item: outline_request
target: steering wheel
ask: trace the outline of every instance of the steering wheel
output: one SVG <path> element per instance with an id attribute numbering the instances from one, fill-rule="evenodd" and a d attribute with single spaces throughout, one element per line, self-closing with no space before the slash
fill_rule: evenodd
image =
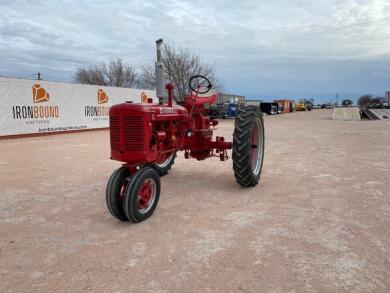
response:
<path id="1" fill-rule="evenodd" d="M 190 78 L 189 85 L 190 89 L 194 92 L 198 94 L 204 94 L 208 92 L 209 92 L 212 87 L 212 85 L 210 81 L 204 76 L 200 75 L 195 75 Z"/>

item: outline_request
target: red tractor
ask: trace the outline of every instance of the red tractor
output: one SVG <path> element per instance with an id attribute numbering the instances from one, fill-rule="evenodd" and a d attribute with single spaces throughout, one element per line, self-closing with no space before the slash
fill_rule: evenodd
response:
<path id="1" fill-rule="evenodd" d="M 160 47 L 163 40 L 158 40 L 157 47 L 156 80 L 159 103 L 153 103 L 152 98 L 145 104 L 128 102 L 112 106 L 109 113 L 110 131 L 111 159 L 124 162 L 124 164 L 112 174 L 108 182 L 106 193 L 106 200 L 108 208 L 112 215 L 118 219 L 124 221 L 141 222 L 152 215 L 157 205 L 160 194 L 160 177 L 168 173 L 174 162 L 177 151 L 183 151 L 186 159 L 193 158 L 200 160 L 213 157 L 219 157 L 222 162 L 228 159 L 227 150 L 232 149 L 233 168 L 236 181 L 241 185 L 247 187 L 254 186 L 259 182 L 264 156 L 264 128 L 262 115 L 257 107 L 245 107 L 240 110 L 236 118 L 233 142 L 226 142 L 224 137 L 216 136 L 213 141 L 213 131 L 218 123 L 217 119 L 211 119 L 206 114 L 208 106 L 216 102 L 218 93 L 208 94 L 212 89 L 212 85 L 206 77 L 198 75 L 192 77 L 189 82 L 190 94 L 182 101 L 177 100 L 174 105 L 173 85 L 168 83 L 165 87 L 168 93 L 168 103 L 163 103 L 161 86 L 163 77 L 162 72 Z"/>

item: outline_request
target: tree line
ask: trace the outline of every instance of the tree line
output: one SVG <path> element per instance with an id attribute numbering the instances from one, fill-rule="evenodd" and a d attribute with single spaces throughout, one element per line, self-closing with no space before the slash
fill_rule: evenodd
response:
<path id="1" fill-rule="evenodd" d="M 113 57 L 99 65 L 83 66 L 78 67 L 74 76 L 74 81 L 78 83 L 96 85 L 134 88 L 151 89 L 155 89 L 156 84 L 155 77 L 155 67 L 153 62 L 136 67 L 128 63 L 121 58 Z M 215 89 L 220 89 L 221 85 L 217 78 L 215 71 L 215 67 L 202 61 L 198 55 L 186 49 L 177 49 L 168 45 L 163 45 L 162 55 L 165 71 L 165 75 L 166 81 L 174 84 L 175 88 L 175 96 L 182 100 L 188 93 L 189 89 L 188 82 L 191 76 L 199 74 L 207 77 Z"/>
<path id="2" fill-rule="evenodd" d="M 383 98 L 381 97 L 374 97 L 374 95 L 370 94 L 366 94 L 364 95 L 359 97 L 357 103 L 360 106 L 366 106 L 370 104 L 381 104 Z M 343 101 L 342 99 L 341 105 L 347 107 L 345 106 L 349 106 L 353 105 L 353 101 L 349 99 L 344 99 Z"/>
<path id="3" fill-rule="evenodd" d="M 369 104 L 381 104 L 383 98 L 381 97 L 375 97 L 371 94 L 367 94 L 362 96 L 358 99 L 358 105 L 361 106 L 365 106 Z"/>

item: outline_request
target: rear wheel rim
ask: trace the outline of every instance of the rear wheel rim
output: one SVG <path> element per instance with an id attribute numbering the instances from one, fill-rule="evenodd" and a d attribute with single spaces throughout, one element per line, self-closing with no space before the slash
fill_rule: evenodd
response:
<path id="1" fill-rule="evenodd" d="M 151 207 L 152 208 L 156 198 L 157 188 L 156 182 L 154 180 L 149 178 L 145 180 L 139 189 L 137 196 L 137 202 L 138 212 L 141 214 L 145 214 L 150 211 Z"/>
<path id="2" fill-rule="evenodd" d="M 254 126 L 252 130 L 251 137 L 250 159 L 250 160 L 252 171 L 255 175 L 259 174 L 262 162 L 263 144 L 262 146 L 263 131 L 261 125 L 260 119 L 257 118 Z"/>
<path id="3" fill-rule="evenodd" d="M 166 168 L 170 163 L 174 155 L 174 153 L 170 154 L 168 157 L 167 156 L 165 160 L 160 162 L 156 162 L 155 165 L 160 168 Z"/>

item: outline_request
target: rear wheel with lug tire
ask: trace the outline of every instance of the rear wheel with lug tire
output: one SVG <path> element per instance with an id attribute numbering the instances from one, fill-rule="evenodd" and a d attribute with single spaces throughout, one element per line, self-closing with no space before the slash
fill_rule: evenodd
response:
<path id="1" fill-rule="evenodd" d="M 262 114 L 257 107 L 249 106 L 241 109 L 236 118 L 235 123 L 235 128 L 233 136 L 233 154 L 232 154 L 234 174 L 237 182 L 243 186 L 248 187 L 257 185 L 260 178 L 264 156 L 264 127 Z"/>
<path id="2" fill-rule="evenodd" d="M 128 219 L 123 208 L 123 205 L 125 197 L 125 191 L 127 187 L 131 182 L 131 177 L 130 173 L 126 167 L 121 167 L 114 172 L 111 176 L 108 182 L 106 190 L 106 201 L 108 209 L 113 216 L 118 219 L 122 221 L 128 221 Z"/>
<path id="3" fill-rule="evenodd" d="M 176 157 L 176 152 L 171 152 L 173 153 L 164 154 L 159 157 L 156 163 L 151 164 L 150 166 L 158 172 L 160 176 L 164 176 L 165 175 L 169 172 L 173 165 Z"/>
<path id="4" fill-rule="evenodd" d="M 147 219 L 152 215 L 157 205 L 159 199 L 160 191 L 160 178 L 158 172 L 154 169 L 150 167 L 144 167 L 139 170 L 132 178 L 131 184 L 126 188 L 125 195 L 124 208 L 127 218 L 131 221 L 137 223 Z"/>

